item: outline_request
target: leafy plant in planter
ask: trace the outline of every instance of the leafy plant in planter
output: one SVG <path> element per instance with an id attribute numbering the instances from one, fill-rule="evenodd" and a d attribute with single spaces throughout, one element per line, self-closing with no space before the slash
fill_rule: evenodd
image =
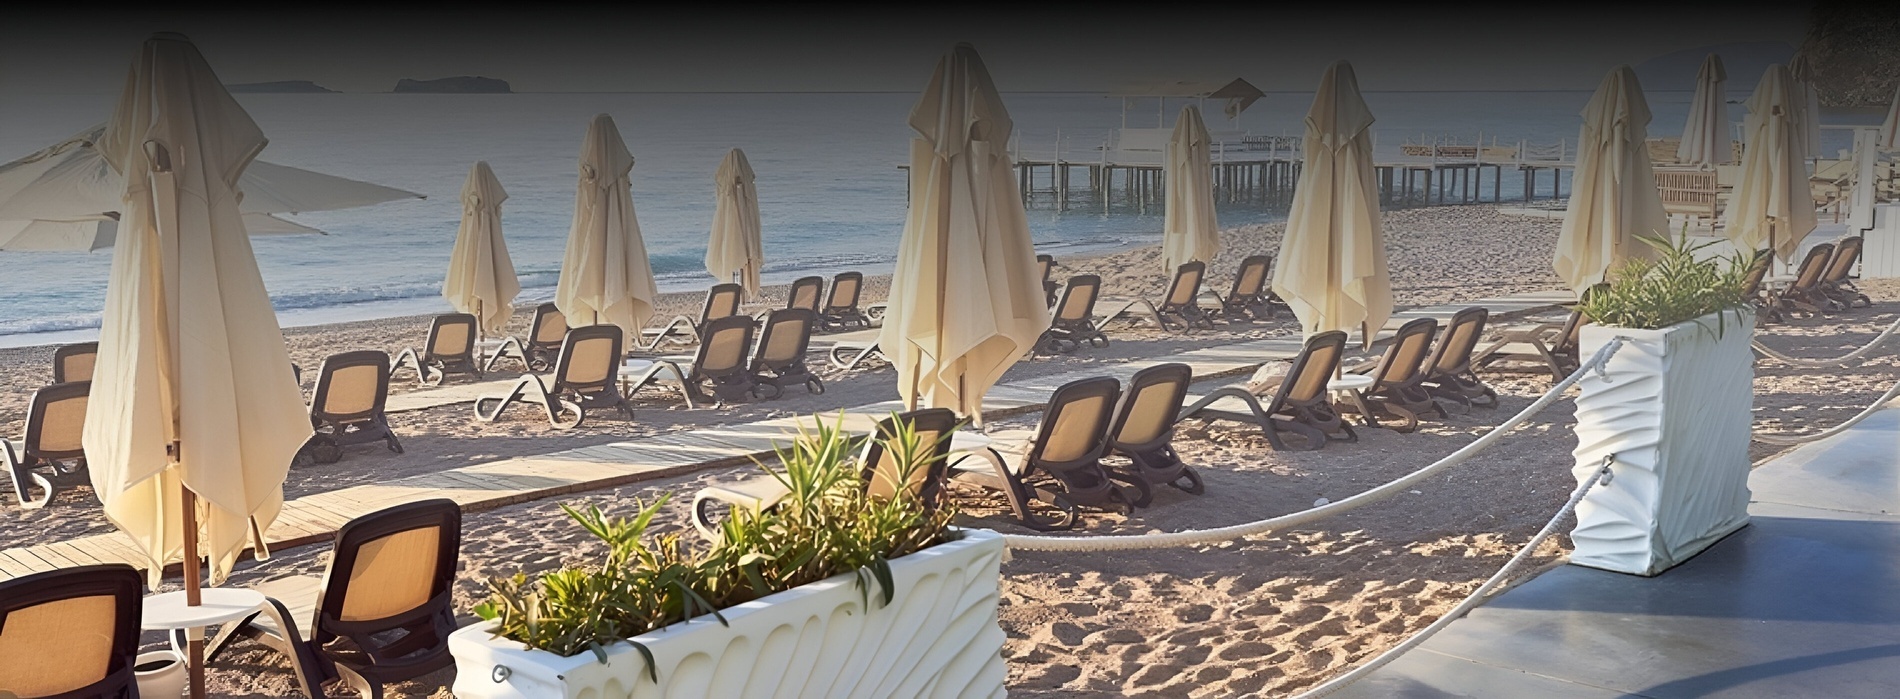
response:
<path id="1" fill-rule="evenodd" d="M 875 497 L 868 490 L 859 456 L 862 441 L 844 433 L 841 418 L 830 424 L 823 420 L 776 453 L 782 471 L 759 465 L 785 486 L 789 494 L 774 506 L 757 512 L 739 508 L 720 527 L 717 540 L 704 549 L 688 545 L 678 533 L 649 538 L 645 532 L 667 499 L 641 505 L 633 517 L 611 517 L 592 507 L 584 511 L 562 506 L 565 513 L 608 547 L 597 564 L 561 569 L 533 580 L 522 574 L 491 580 L 489 598 L 473 611 L 494 624 L 497 635 L 566 657 L 590 650 L 605 663 L 606 646 L 710 612 L 724 624 L 718 610 L 845 573 L 855 573 L 868 606 L 871 585 L 878 585 L 880 603 L 888 603 L 894 593 L 888 561 L 958 537 L 950 525 L 953 509 L 926 505 L 915 491 L 901 489 L 892 497 Z M 899 428 L 882 441 L 899 469 L 908 473 L 927 468 L 935 450 L 899 420 Z M 651 652 L 634 644 L 646 658 L 649 671 L 653 669 Z"/>
<path id="2" fill-rule="evenodd" d="M 1632 258 L 1614 271 L 1612 281 L 1587 292 L 1580 303 L 1580 309 L 1591 322 L 1601 325 L 1637 329 L 1660 329 L 1713 314 L 1730 313 L 1739 314 L 1751 306 L 1746 296 L 1748 271 L 1752 260 L 1738 253 L 1722 258 L 1699 259 L 1696 253 L 1713 243 L 1691 245 L 1685 227 L 1682 235 L 1675 240 L 1644 236 L 1639 239 L 1657 250 L 1656 259 Z M 1722 330 L 1719 323 L 1716 331 L 1719 337 Z"/>

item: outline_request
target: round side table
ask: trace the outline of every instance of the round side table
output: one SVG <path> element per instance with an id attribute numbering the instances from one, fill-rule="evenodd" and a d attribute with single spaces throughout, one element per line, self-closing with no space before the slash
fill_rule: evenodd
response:
<path id="1" fill-rule="evenodd" d="M 187 606 L 185 591 L 168 592 L 144 598 L 141 616 L 141 626 L 144 631 L 164 631 L 172 649 L 184 655 L 177 632 L 184 631 L 189 640 L 203 640 L 204 628 L 241 620 L 266 609 L 268 597 L 256 591 L 244 588 L 203 588 L 201 592 L 201 605 Z"/>
<path id="2" fill-rule="evenodd" d="M 1328 381 L 1327 389 L 1337 395 L 1341 395 L 1351 402 L 1361 415 L 1363 424 L 1368 427 L 1380 427 L 1379 423 L 1373 418 L 1373 413 L 1364 396 L 1363 391 L 1373 387 L 1376 382 L 1370 375 L 1348 373 Z"/>

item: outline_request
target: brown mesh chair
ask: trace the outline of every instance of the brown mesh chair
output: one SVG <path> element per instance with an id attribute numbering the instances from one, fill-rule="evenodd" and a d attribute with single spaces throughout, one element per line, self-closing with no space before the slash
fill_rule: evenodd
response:
<path id="1" fill-rule="evenodd" d="M 1172 446 L 1174 426 L 1192 380 L 1192 370 L 1187 364 L 1169 363 L 1145 368 L 1134 375 L 1122 397 L 1108 431 L 1109 453 L 1129 459 L 1126 481 L 1134 486 L 1138 492 L 1134 505 L 1146 508 L 1152 501 L 1153 487 L 1166 484 L 1188 493 L 1198 495 L 1205 491 L 1200 475 L 1183 463 Z"/>
<path id="2" fill-rule="evenodd" d="M 1137 307 L 1145 308 L 1158 327 L 1164 330 L 1185 332 L 1197 329 L 1213 329 L 1214 325 L 1211 317 L 1198 304 L 1205 272 L 1205 263 L 1194 261 L 1179 266 L 1160 304 L 1156 304 L 1144 299 L 1118 300 L 1122 305 L 1106 317 L 1116 318 Z"/>
<path id="3" fill-rule="evenodd" d="M 1085 343 L 1095 347 L 1106 347 L 1110 342 L 1096 322 L 1094 311 L 1102 282 L 1098 275 L 1078 275 L 1069 279 L 1059 301 L 1055 304 L 1050 326 L 1040 337 L 1035 347 L 1036 351 L 1046 354 L 1070 353 L 1080 348 Z"/>
<path id="4" fill-rule="evenodd" d="M 1841 304 L 1828 296 L 1823 290 L 1822 283 L 1832 257 L 1834 246 L 1827 242 L 1812 247 L 1798 269 L 1794 280 L 1785 288 L 1770 293 L 1770 305 L 1779 311 L 1804 313 L 1815 315 L 1832 312 L 1841 308 Z"/>
<path id="5" fill-rule="evenodd" d="M 1275 305 L 1285 306 L 1268 288 L 1273 258 L 1269 255 L 1254 255 L 1243 259 L 1236 272 L 1233 284 L 1225 297 L 1216 292 L 1210 292 L 1218 303 L 1220 316 L 1231 321 L 1245 319 L 1266 321 L 1272 319 Z"/>
<path id="6" fill-rule="evenodd" d="M 75 381 L 46 386 L 36 390 L 30 399 L 23 437 L 19 442 L 0 440 L 0 452 L 18 503 L 25 509 L 37 509 L 45 506 L 54 496 L 57 483 L 74 484 L 85 481 L 85 455 L 82 439 L 90 386 L 90 381 Z M 37 485 L 44 493 L 38 498 L 31 497 L 28 490 Z"/>
<path id="7" fill-rule="evenodd" d="M 537 306 L 526 338 L 510 337 L 505 338 L 484 366 L 484 371 L 493 371 L 496 364 L 503 358 L 511 358 L 521 362 L 527 371 L 546 371 L 552 367 L 568 329 L 565 316 L 553 303 L 544 303 Z"/>
<path id="8" fill-rule="evenodd" d="M 1015 517 L 1030 528 L 1044 531 L 1073 528 L 1079 506 L 1100 506 L 1130 513 L 1138 496 L 1133 489 L 1114 481 L 1100 460 L 1108 453 L 1108 431 L 1121 390 L 1115 378 L 1097 377 L 1072 382 L 1056 389 L 1044 411 L 1042 421 L 1030 442 L 1013 444 L 996 443 L 978 453 L 983 459 L 968 459 L 952 465 L 953 479 L 1002 491 Z M 1055 517 L 1042 516 L 1031 509 L 1037 503 L 1057 509 Z M 1002 452 L 1009 451 L 1015 458 L 1006 460 Z"/>
<path id="9" fill-rule="evenodd" d="M 512 404 L 518 401 L 540 402 L 551 424 L 558 429 L 572 429 L 583 423 L 588 409 L 612 408 L 628 420 L 633 419 L 632 406 L 616 387 L 622 355 L 623 331 L 616 325 L 595 325 L 569 330 L 555 364 L 551 386 L 533 373 L 522 376 L 506 395 L 477 398 L 474 405 L 476 416 L 483 421 L 494 421 Z"/>
<path id="10" fill-rule="evenodd" d="M 830 289 L 820 313 L 819 321 L 821 328 L 828 331 L 843 330 L 854 326 L 861 329 L 871 327 L 871 319 L 859 308 L 863 278 L 860 272 L 851 271 L 834 275 Z"/>
<path id="11" fill-rule="evenodd" d="M 74 381 L 91 381 L 98 350 L 98 342 L 87 342 L 61 346 L 55 350 L 53 360 L 53 383 L 64 383 Z"/>
<path id="12" fill-rule="evenodd" d="M 322 364 L 310 407 L 310 413 L 314 434 L 305 449 L 313 461 L 320 463 L 334 463 L 341 459 L 342 447 L 382 441 L 390 451 L 401 454 L 403 449 L 388 423 L 385 407 L 388 394 L 390 374 L 388 355 L 380 350 L 361 350 L 331 355 Z"/>
<path id="13" fill-rule="evenodd" d="M 772 312 L 763 323 L 749 370 L 754 380 L 762 387 L 771 386 L 771 399 L 782 395 L 784 388 L 793 385 L 804 385 L 810 393 L 823 394 L 825 387 L 820 377 L 809 369 L 805 362 L 810 343 L 815 316 L 807 309 L 780 309 Z"/>
<path id="14" fill-rule="evenodd" d="M 420 384 L 439 385 L 449 373 L 471 374 L 479 378 L 484 374 L 476 352 L 477 320 L 472 314 L 452 313 L 437 316 L 432 322 L 424 347 L 420 352 L 412 348 L 406 348 L 399 353 L 392 364 L 392 372 L 407 366 L 415 369 Z M 429 376 L 431 369 L 436 373 L 432 381 Z"/>
<path id="15" fill-rule="evenodd" d="M 1338 433 L 1347 441 L 1356 441 L 1356 434 L 1335 410 L 1330 399 L 1328 387 L 1345 352 L 1347 335 L 1339 331 L 1326 331 L 1309 338 L 1281 381 L 1258 387 L 1230 386 L 1213 391 L 1181 411 L 1180 418 L 1196 417 L 1206 420 L 1224 420 L 1242 422 L 1259 427 L 1274 449 L 1287 450 L 1284 434 L 1289 432 L 1304 439 L 1307 450 L 1318 450 Z M 1272 393 L 1265 405 L 1255 391 Z M 1227 407 L 1237 403 L 1244 411 Z"/>
<path id="16" fill-rule="evenodd" d="M 1433 348 L 1433 340 L 1437 332 L 1437 321 L 1432 318 L 1418 318 L 1403 324 L 1396 332 L 1378 362 L 1366 371 L 1374 380 L 1373 386 L 1363 394 L 1374 414 L 1366 418 L 1381 421 L 1389 417 L 1402 422 L 1393 429 L 1400 432 L 1413 432 L 1418 428 L 1420 415 L 1430 412 L 1442 417 L 1446 414 L 1423 385 L 1427 375 L 1423 367 Z M 1338 409 L 1357 408 L 1349 403 L 1335 405 Z"/>
<path id="17" fill-rule="evenodd" d="M 411 679 L 454 665 L 447 639 L 457 626 L 450 596 L 458 567 L 462 512 L 452 500 L 434 499 L 400 505 L 358 517 L 338 530 L 329 564 L 323 577 L 303 576 L 268 581 L 253 588 L 270 598 L 270 609 L 226 628 L 209 648 L 213 659 L 237 637 L 249 637 L 285 655 L 306 688 L 319 689 L 325 681 L 338 680 L 365 699 L 382 698 L 384 685 Z"/>
<path id="18" fill-rule="evenodd" d="M 36 573 L 0 582 L 0 697 L 24 699 L 136 699 L 138 695 L 133 664 L 138 653 L 144 583 L 142 574 L 123 563 L 73 567 Z"/>
<path id="19" fill-rule="evenodd" d="M 1052 255 L 1044 254 L 1037 254 L 1036 258 L 1040 277 L 1045 293 L 1047 305 L 1053 307 L 1057 302 L 1058 284 L 1052 278 L 1053 270 L 1057 265 Z"/>
<path id="20" fill-rule="evenodd" d="M 1527 329 L 1503 331 L 1497 334 L 1491 344 L 1478 352 L 1473 362 L 1477 368 L 1496 369 L 1511 363 L 1528 363 L 1539 364 L 1550 373 L 1554 381 L 1561 380 L 1576 370 L 1580 362 L 1578 348 L 1581 327 L 1588 323 L 1579 307 L 1572 310 L 1562 323 L 1543 323 Z"/>
<path id="21" fill-rule="evenodd" d="M 1837 241 L 1827 267 L 1820 281 L 1819 288 L 1821 294 L 1836 302 L 1843 309 L 1854 309 L 1856 302 L 1861 307 L 1871 307 L 1871 299 L 1859 291 L 1850 277 L 1861 256 L 1864 241 L 1861 236 L 1848 236 Z"/>
<path id="22" fill-rule="evenodd" d="M 753 320 L 746 316 L 730 316 L 710 321 L 702 330 L 702 340 L 694 355 L 660 357 L 644 372 L 627 382 L 624 395 L 631 396 L 641 389 L 665 381 L 678 381 L 682 396 L 688 408 L 697 408 L 700 403 L 718 403 L 762 397 L 764 392 L 757 380 L 748 369 L 747 358 L 751 350 L 756 327 Z"/>
<path id="23" fill-rule="evenodd" d="M 720 283 L 711 287 L 707 293 L 697 320 L 684 316 L 676 316 L 661 328 L 644 330 L 642 334 L 651 337 L 645 343 L 636 345 L 636 350 L 653 351 L 663 342 L 684 346 L 700 342 L 707 324 L 719 319 L 738 315 L 744 292 L 743 287 L 735 283 Z"/>
<path id="24" fill-rule="evenodd" d="M 1434 398 L 1456 402 L 1466 410 L 1473 406 L 1494 408 L 1498 405 L 1496 392 L 1475 375 L 1473 368 L 1474 352 L 1483 335 L 1489 312 L 1485 308 L 1471 307 L 1455 313 L 1439 336 L 1439 342 L 1425 368 L 1427 376 L 1422 384 Z"/>
<path id="25" fill-rule="evenodd" d="M 862 480 L 870 495 L 886 499 L 896 496 L 900 489 L 909 490 L 927 508 L 934 508 L 940 502 L 948 468 L 952 437 L 962 422 L 950 409 L 934 408 L 894 414 L 876 424 L 876 439 L 868 439 L 859 460 Z M 756 511 L 771 508 L 789 494 L 788 486 L 778 475 L 748 478 L 736 483 L 706 487 L 695 494 L 692 512 L 694 526 L 709 539 L 716 539 L 722 512 L 729 512 L 731 507 L 746 507 Z M 900 434 L 899 423 L 907 424 L 915 438 L 914 446 L 925 451 L 913 458 L 905 458 L 902 446 L 893 449 L 891 441 Z"/>

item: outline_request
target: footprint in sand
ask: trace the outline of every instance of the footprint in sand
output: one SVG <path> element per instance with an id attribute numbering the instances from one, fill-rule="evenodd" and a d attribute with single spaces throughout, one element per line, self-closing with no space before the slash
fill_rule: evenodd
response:
<path id="1" fill-rule="evenodd" d="M 1276 648 L 1270 644 L 1259 641 L 1240 641 L 1222 647 L 1216 651 L 1215 656 L 1221 660 L 1230 661 L 1243 661 L 1263 658 L 1275 652 Z"/>
<path id="2" fill-rule="evenodd" d="M 1213 615 L 1215 610 L 1212 606 L 1201 604 L 1194 604 L 1176 608 L 1174 614 L 1179 621 L 1186 623 L 1197 623 L 1209 620 Z"/>

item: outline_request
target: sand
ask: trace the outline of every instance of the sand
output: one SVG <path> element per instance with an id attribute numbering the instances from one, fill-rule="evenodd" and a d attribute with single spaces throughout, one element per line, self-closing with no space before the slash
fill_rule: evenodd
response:
<path id="1" fill-rule="evenodd" d="M 1026 697 L 1283 695 L 1312 685 L 1391 646 L 1437 618 L 1493 572 L 1543 525 L 1571 491 L 1571 405 L 1561 401 L 1476 459 L 1388 503 L 1293 531 L 1203 548 L 1105 554 L 1019 554 L 1004 567 L 1002 612 L 1012 695 Z M 1091 512 L 1079 527 L 1089 533 L 1135 533 L 1228 525 L 1308 508 L 1319 498 L 1338 500 L 1425 465 L 1467 443 L 1541 394 L 1551 379 L 1534 373 L 1490 373 L 1504 405 L 1431 422 L 1415 435 L 1368 428 L 1357 443 L 1335 443 L 1318 452 L 1273 452 L 1256 432 L 1231 424 L 1184 424 L 1175 444 L 1208 482 L 1202 497 L 1161 489 L 1153 506 L 1129 516 Z M 678 430 L 870 403 L 895 396 L 891 371 L 867 370 L 831 378 L 822 397 L 793 390 L 780 400 L 690 411 L 662 392 L 641 396 L 634 422 L 605 418 L 574 432 L 554 432 L 528 410 L 494 425 L 476 423 L 465 405 L 392 416 L 408 453 L 396 456 L 373 446 L 352 448 L 341 463 L 293 469 L 286 491 L 292 497 L 385 478 Z M 1399 305 L 1411 306 L 1554 288 L 1548 260 L 1558 222 L 1506 216 L 1489 207 L 1448 207 L 1387 213 L 1388 244 Z M 599 548 L 557 510 L 562 502 L 621 510 L 672 492 L 661 528 L 683 528 L 692 489 L 749 475 L 742 466 L 467 514 L 455 602 L 459 612 L 479 600 L 487 577 L 587 561 Z M 1900 363 L 1890 351 L 1855 369 L 1820 371 L 1757 363 L 1757 429 L 1789 433 L 1812 432 L 1848 418 L 1900 378 Z M 1298 333 L 1284 321 L 1240 326 L 1184 337 L 1113 325 L 1111 347 L 1022 363 L 1010 378 L 1069 371 L 1237 339 Z M 1765 328 L 1763 342 L 1801 356 L 1836 356 L 1864 343 L 1900 316 L 1900 306 L 1883 302 L 1872 308 Z M 314 368 L 324 353 L 362 347 L 397 349 L 422 342 L 426 318 L 402 318 L 288 330 L 294 360 Z M 110 531 L 82 487 L 37 513 L 0 508 L 0 546 Z M 212 666 L 214 692 L 226 696 L 281 696 L 292 692 L 283 660 L 242 642 Z M 1109 294 L 1154 296 L 1166 282 L 1154 247 L 1064 261 L 1057 274 L 1101 273 Z M 45 379 L 50 348 L 0 350 L 0 429 L 17 434 L 26 392 Z M 1230 229 L 1209 283 L 1223 291 L 1240 256 L 1277 250 L 1279 225 Z M 282 550 L 267 564 L 248 563 L 232 578 L 235 585 L 323 571 L 327 546 Z M 965 523 L 1015 533 L 995 495 L 958 488 Z M 392 688 L 391 697 L 423 697 L 445 691 L 452 670 Z M 1536 566 L 1556 564 L 1570 544 L 1558 536 L 1537 553 Z M 1878 301 L 1900 296 L 1900 284 L 1870 282 L 1862 287 Z M 697 311 L 696 295 L 668 295 L 667 312 Z M 887 279 L 867 279 L 867 302 L 882 297 Z M 1032 427 L 1035 416 L 996 421 L 996 428 Z M 1757 459 L 1777 450 L 1756 444 Z"/>

